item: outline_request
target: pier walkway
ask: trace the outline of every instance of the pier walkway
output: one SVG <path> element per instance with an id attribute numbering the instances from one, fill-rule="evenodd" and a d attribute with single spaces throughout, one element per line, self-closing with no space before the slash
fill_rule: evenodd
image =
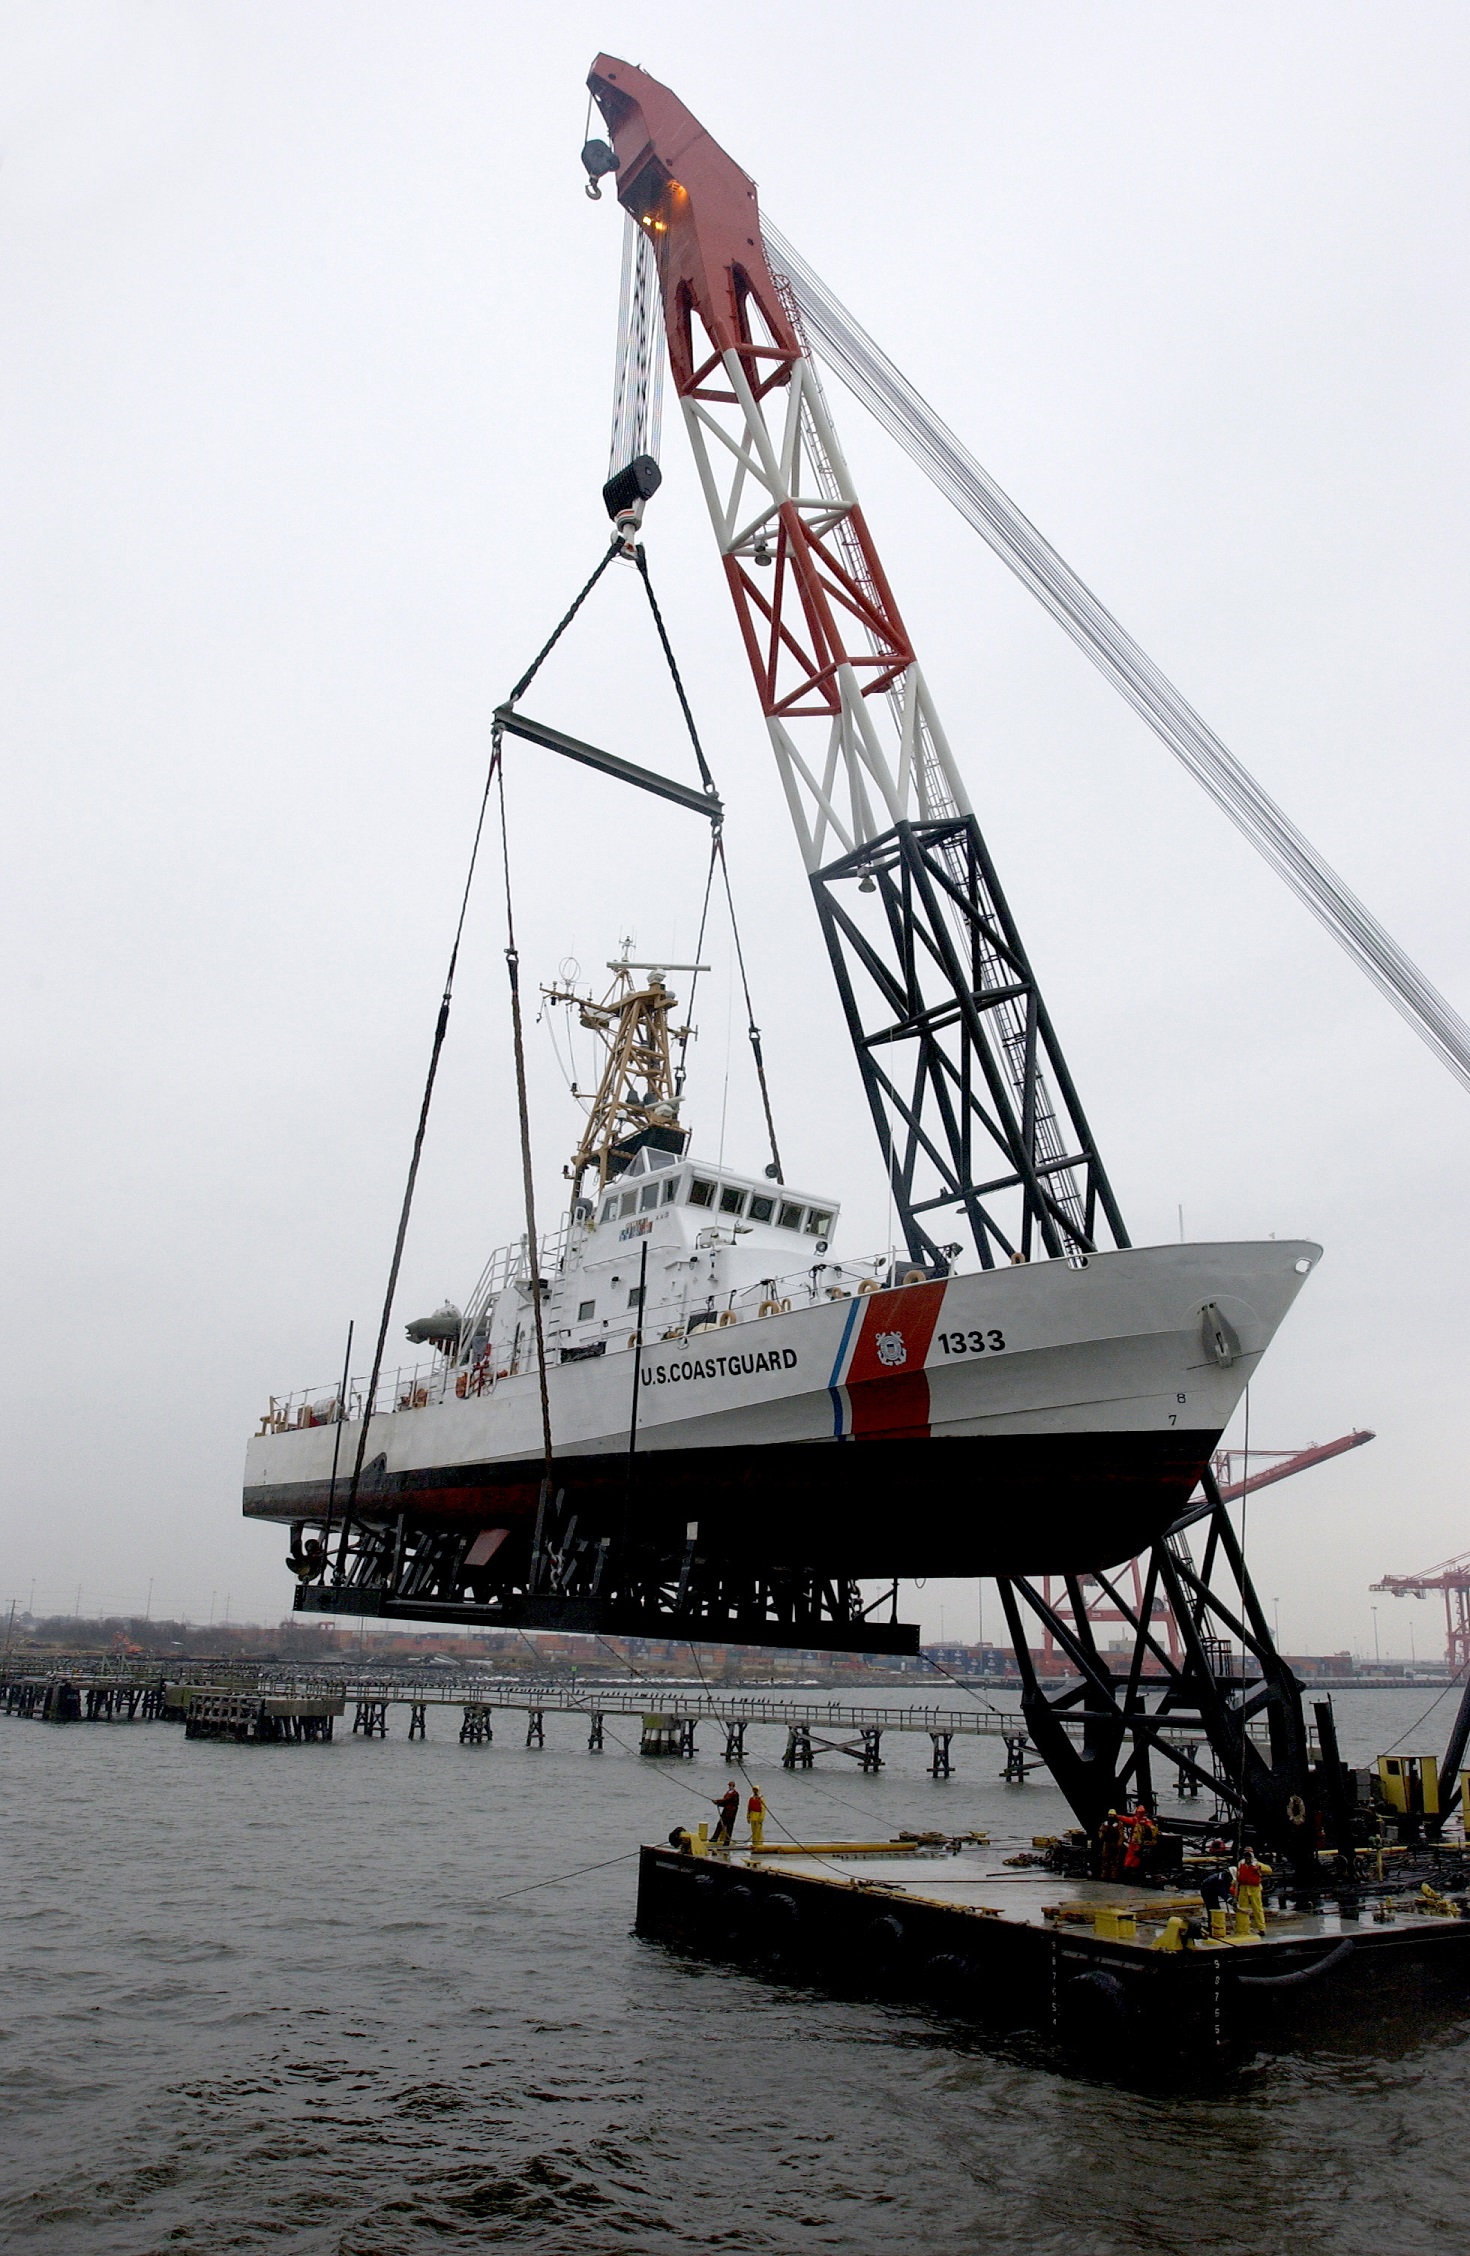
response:
<path id="1" fill-rule="evenodd" d="M 0 1670 L 0 1712 L 58 1719 L 182 1718 L 198 1694 L 230 1692 L 276 1703 L 331 1702 L 338 1715 L 352 1707 L 354 1734 L 387 1737 L 390 1709 L 408 1709 L 409 1738 L 424 1738 L 430 1709 L 462 1711 L 459 1738 L 465 1745 L 491 1742 L 498 1713 L 524 1714 L 527 1746 L 543 1746 L 548 1716 L 573 1714 L 587 1721 L 589 1749 L 603 1747 L 605 1721 L 619 1716 L 638 1720 L 642 1754 L 693 1757 L 701 1724 L 719 1729 L 725 1762 L 744 1761 L 749 1731 L 779 1729 L 787 1736 L 781 1760 L 786 1768 L 809 1768 L 821 1754 L 848 1757 L 866 1772 L 883 1768 L 882 1741 L 889 1732 L 930 1738 L 932 1776 L 949 1778 L 953 1741 L 989 1738 L 1005 1743 L 1003 1777 L 1018 1783 L 1040 1763 L 1019 1709 L 1001 1707 L 979 1688 L 964 1704 L 940 1705 L 913 1699 L 856 1702 L 800 1691 L 752 1691 L 651 1679 L 509 1678 L 473 1671 L 301 1666 L 277 1662 L 122 1661 L 96 1656 L 14 1658 Z M 1201 1734 L 1186 1722 L 1162 1730 L 1182 1747 L 1193 1748 Z"/>

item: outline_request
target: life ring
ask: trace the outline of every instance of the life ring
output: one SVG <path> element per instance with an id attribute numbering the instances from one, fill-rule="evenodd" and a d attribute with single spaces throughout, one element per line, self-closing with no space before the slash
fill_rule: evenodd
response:
<path id="1" fill-rule="evenodd" d="M 739 1319 L 735 1310 L 728 1308 L 719 1312 L 718 1321 L 718 1328 L 726 1328 L 737 1323 Z"/>
<path id="2" fill-rule="evenodd" d="M 1301 1795 L 1293 1793 L 1286 1803 L 1286 1814 L 1289 1822 L 1298 1827 L 1305 1823 L 1308 1815 L 1307 1804 Z"/>
<path id="3" fill-rule="evenodd" d="M 902 1281 L 905 1286 L 928 1282 L 927 1273 L 921 1269 L 911 1268 L 906 1272 Z"/>
<path id="4" fill-rule="evenodd" d="M 858 1291 L 859 1295 L 863 1296 L 879 1292 L 881 1288 L 877 1280 L 864 1278 L 859 1282 Z"/>
<path id="5" fill-rule="evenodd" d="M 759 1304 L 758 1313 L 759 1318 L 768 1318 L 781 1312 L 781 1304 L 779 1300 L 773 1299 L 765 1299 Z"/>

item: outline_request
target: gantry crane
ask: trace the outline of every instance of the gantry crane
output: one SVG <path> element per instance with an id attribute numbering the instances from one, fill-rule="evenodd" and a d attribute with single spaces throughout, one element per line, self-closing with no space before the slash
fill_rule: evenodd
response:
<path id="1" fill-rule="evenodd" d="M 1421 1600 L 1432 1590 L 1443 1594 L 1446 1622 L 1446 1663 L 1455 1676 L 1470 1668 L 1470 1553 L 1463 1553 L 1418 1573 L 1402 1576 L 1385 1576 L 1370 1586 L 1372 1590 L 1397 1596 L 1412 1595 Z"/>
<path id="2" fill-rule="evenodd" d="M 1212 1467 L 1222 1504 L 1228 1504 L 1363 1445 L 1375 1438 L 1371 1431 L 1358 1429 L 1329 1443 L 1290 1450 L 1258 1449 L 1222 1449 L 1215 1452 Z M 1145 1563 L 1135 1558 L 1125 1569 L 1133 1606 L 1129 1615 L 1110 1602 L 1091 1576 L 1081 1577 L 1087 1618 L 1095 1625 L 1123 1626 L 1142 1617 Z M 1178 1624 L 1166 1600 L 1155 1592 L 1151 1605 L 1150 1623 L 1167 1641 L 1171 1663 L 1176 1667 L 1183 1664 L 1184 1652 Z M 1043 1653 L 1047 1665 L 1055 1659 L 1055 1643 L 1049 1630 L 1044 1632 Z M 1049 1604 L 1060 1592 L 1054 1589 L 1055 1577 L 1043 1577 L 1043 1592 Z"/>

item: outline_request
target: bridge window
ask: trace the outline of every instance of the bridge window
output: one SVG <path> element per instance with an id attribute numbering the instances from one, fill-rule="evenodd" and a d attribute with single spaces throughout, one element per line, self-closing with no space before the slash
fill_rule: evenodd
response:
<path id="1" fill-rule="evenodd" d="M 755 1222 L 768 1223 L 772 1220 L 775 1202 L 772 1197 L 761 1194 L 751 1194 L 748 1211 L 750 1219 Z"/>
<path id="2" fill-rule="evenodd" d="M 825 1213 L 815 1209 L 809 1209 L 805 1226 L 806 1233 L 818 1236 L 830 1236 L 832 1217 L 830 1213 Z"/>
<path id="3" fill-rule="evenodd" d="M 688 1203 L 701 1207 L 712 1207 L 715 1201 L 716 1187 L 714 1183 L 696 1178 L 691 1180 Z"/>
<path id="4" fill-rule="evenodd" d="M 746 1193 L 732 1186 L 726 1186 L 721 1190 L 720 1209 L 723 1213 L 738 1215 L 744 1212 Z"/>
<path id="5" fill-rule="evenodd" d="M 650 1181 L 642 1186 L 640 1193 L 640 1207 L 644 1210 L 655 1208 L 659 1204 L 660 1186 L 657 1181 Z"/>
<path id="6" fill-rule="evenodd" d="M 680 1185 L 680 1179 L 676 1177 L 665 1181 L 663 1188 L 663 1203 L 670 1203 L 676 1199 Z"/>
<path id="7" fill-rule="evenodd" d="M 593 1319 L 595 1312 L 595 1299 L 579 1303 L 577 1320 L 582 1323 Z"/>
<path id="8" fill-rule="evenodd" d="M 804 1211 L 801 1205 L 784 1201 L 780 1205 L 778 1219 L 780 1227 L 796 1230 L 800 1230 Z"/>

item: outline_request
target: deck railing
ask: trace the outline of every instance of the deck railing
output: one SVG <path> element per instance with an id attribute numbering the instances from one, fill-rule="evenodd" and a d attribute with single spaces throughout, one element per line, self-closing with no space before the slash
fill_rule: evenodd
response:
<path id="1" fill-rule="evenodd" d="M 856 1262 L 838 1263 L 824 1260 L 717 1294 L 695 1289 L 687 1278 L 680 1295 L 661 1306 L 651 1305 L 643 1342 L 646 1351 L 795 1310 L 872 1293 L 903 1259 L 892 1250 Z M 487 1354 L 468 1360 L 468 1350 L 380 1375 L 372 1414 L 431 1407 L 454 1395 L 488 1393 L 499 1380 L 535 1369 L 533 1326 L 528 1319 L 519 1332 L 507 1361 L 498 1368 Z M 331 1381 L 271 1397 L 256 1437 L 337 1423 L 344 1415 L 338 1381 Z M 467 1341 L 491 1297 L 526 1275 L 524 1238 L 493 1256 L 470 1298 L 461 1327 Z M 566 1246 L 566 1227 L 542 1239 L 542 1275 L 553 1280 Z M 361 1376 L 349 1380 L 345 1416 L 351 1422 L 362 1417 L 368 1378 Z M 563 1322 L 545 1327 L 551 1359 L 581 1327 Z M 612 1353 L 631 1348 L 636 1332 L 604 1336 Z"/>

